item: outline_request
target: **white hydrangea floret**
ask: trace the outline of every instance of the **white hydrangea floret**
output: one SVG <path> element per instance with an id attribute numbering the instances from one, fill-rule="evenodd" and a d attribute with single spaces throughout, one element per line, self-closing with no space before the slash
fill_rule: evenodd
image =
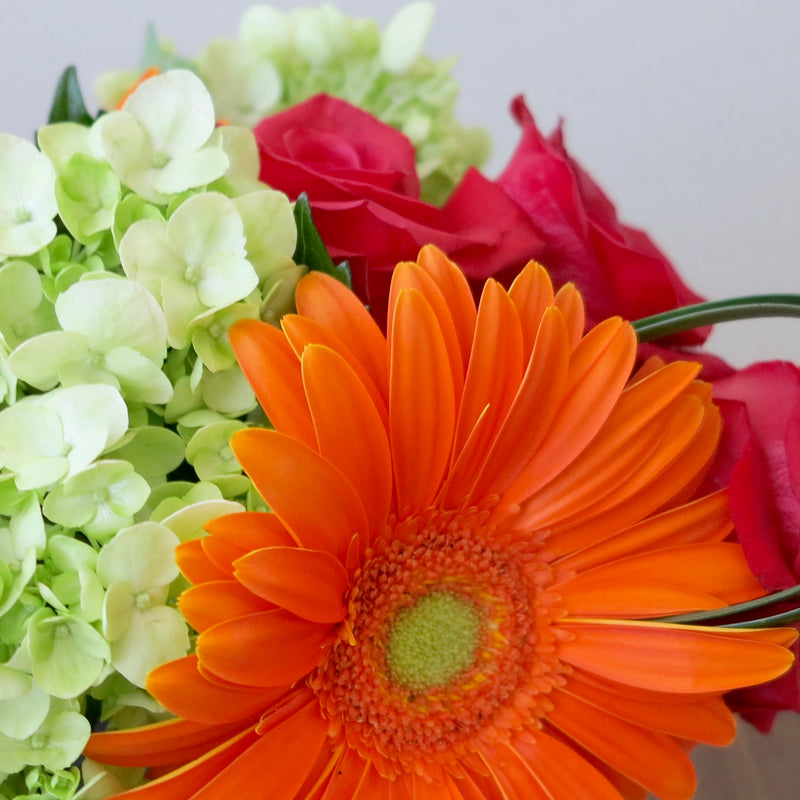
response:
<path id="1" fill-rule="evenodd" d="M 430 30 L 435 14 L 435 7 L 431 2 L 412 2 L 400 10 L 390 21 L 386 27 L 382 36 L 379 57 L 384 69 L 393 74 L 403 74 L 408 70 L 421 54 L 423 46 Z"/>
<path id="2" fill-rule="evenodd" d="M 123 183 L 152 203 L 165 204 L 177 193 L 208 184 L 221 177 L 229 166 L 228 158 L 222 149 L 209 143 L 216 121 L 212 100 L 203 82 L 189 70 L 172 70 L 143 82 L 129 98 L 121 110 L 110 112 L 104 119 L 101 134 L 106 156 Z"/>
<path id="3" fill-rule="evenodd" d="M 52 241 L 56 234 L 56 226 L 53 220 L 57 212 L 55 192 L 55 171 L 50 160 L 30 143 L 19 137 L 5 133 L 0 133 L 0 256 L 25 256 L 32 255 Z"/>
<path id="4" fill-rule="evenodd" d="M 9 360 L 11 367 L 20 379 L 41 390 L 49 390 L 60 382 L 67 386 L 85 383 L 107 383 L 119 389 L 128 400 L 150 403 L 165 403 L 172 397 L 172 386 L 160 368 L 166 356 L 167 325 L 165 316 L 152 294 L 144 287 L 136 283 L 111 277 L 78 282 L 61 294 L 55 303 L 55 311 L 62 330 L 47 332 L 23 342 L 11 355 Z"/>
<path id="5" fill-rule="evenodd" d="M 181 541 L 170 529 L 157 522 L 143 522 L 120 531 L 98 554 L 97 575 L 107 588 L 103 611 L 103 632 L 111 645 L 111 661 L 116 670 L 136 686 L 143 686 L 148 672 L 165 661 L 182 657 L 189 649 L 188 629 L 179 612 L 165 603 L 169 593 L 169 586 L 179 573 L 174 560 L 174 550 Z"/>
<path id="6" fill-rule="evenodd" d="M 216 312 L 248 296 L 258 286 L 258 277 L 252 265 L 246 258 L 244 223 L 233 202 L 222 194 L 210 192 L 192 196 L 182 203 L 166 223 L 159 220 L 140 220 L 130 227 L 120 243 L 120 258 L 126 275 L 149 289 L 159 300 L 167 318 L 169 344 L 177 349 L 190 343 L 192 327 Z"/>

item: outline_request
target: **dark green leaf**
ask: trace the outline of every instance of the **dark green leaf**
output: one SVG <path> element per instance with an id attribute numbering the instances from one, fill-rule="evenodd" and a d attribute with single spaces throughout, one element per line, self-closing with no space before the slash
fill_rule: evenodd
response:
<path id="1" fill-rule="evenodd" d="M 298 198 L 294 207 L 294 216 L 298 232 L 297 245 L 292 259 L 299 264 L 305 264 L 309 269 L 323 272 L 332 276 L 349 288 L 352 288 L 351 271 L 348 263 L 344 261 L 335 266 L 313 222 L 311 208 L 307 196 L 304 192 Z"/>
<path id="2" fill-rule="evenodd" d="M 91 125 L 93 120 L 86 108 L 78 82 L 75 66 L 70 66 L 62 74 L 57 85 L 48 120 L 50 124 L 62 122 L 72 122 L 84 125 Z"/>

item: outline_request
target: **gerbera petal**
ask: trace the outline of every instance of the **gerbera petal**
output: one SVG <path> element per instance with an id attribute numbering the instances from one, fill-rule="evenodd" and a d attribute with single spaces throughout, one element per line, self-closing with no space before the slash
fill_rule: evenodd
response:
<path id="1" fill-rule="evenodd" d="M 714 629 L 656 623 L 596 620 L 562 620 L 558 627 L 570 636 L 558 646 L 560 657 L 569 663 L 617 682 L 657 691 L 684 693 L 722 692 L 767 681 L 779 676 L 791 666 L 793 658 L 786 649 L 763 639 L 764 633 L 754 630 Z"/>
<path id="2" fill-rule="evenodd" d="M 573 283 L 567 283 L 562 286 L 556 294 L 554 300 L 554 305 L 561 310 L 566 320 L 571 348 L 575 348 L 583 336 L 585 327 L 585 308 L 582 297 Z"/>
<path id="3" fill-rule="evenodd" d="M 319 345 L 308 345 L 302 357 L 302 375 L 317 436 L 319 453 L 341 471 L 353 486 L 363 503 L 367 516 L 369 537 L 381 534 L 386 523 L 392 498 L 392 465 L 386 428 L 369 394 L 354 371 L 343 357 L 329 348 Z M 354 447 L 354 441 L 360 441 L 360 446 Z M 370 541 L 365 537 L 364 545 Z"/>
<path id="4" fill-rule="evenodd" d="M 618 319 L 609 319 L 593 328 L 573 351 L 564 394 L 564 399 L 543 442 L 520 476 L 508 491 L 506 499 L 510 502 L 522 501 L 546 484 L 579 455 L 601 428 L 617 401 L 630 373 L 635 357 L 637 342 L 631 326 Z"/>
<path id="5" fill-rule="evenodd" d="M 337 336 L 366 368 L 388 405 L 389 385 L 386 341 L 377 324 L 357 297 L 336 279 L 314 270 L 299 281 L 295 295 L 295 302 L 298 312 L 322 324 L 332 333 Z"/>
<path id="6" fill-rule="evenodd" d="M 736 734 L 735 718 L 721 697 L 712 695 L 682 695 L 638 689 L 611 681 L 575 668 L 562 690 L 579 697 L 586 702 L 638 725 L 688 740 L 720 746 L 730 744 Z"/>
<path id="7" fill-rule="evenodd" d="M 569 747 L 542 731 L 537 731 L 532 742 L 525 737 L 517 737 L 510 749 L 531 772 L 536 775 L 548 800 L 576 800 L 580 797 L 595 800 L 622 800 L 621 796 L 605 777 L 577 755 Z"/>
<path id="8" fill-rule="evenodd" d="M 237 581 L 231 580 L 210 581 L 191 587 L 181 594 L 178 603 L 179 609 L 188 623 L 199 632 L 227 619 L 265 611 L 275 607 L 274 603 L 269 603 L 249 591 Z"/>
<path id="9" fill-rule="evenodd" d="M 749 600 L 766 594 L 749 569 L 740 544 L 724 542 L 695 544 L 647 553 L 608 563 L 578 575 L 562 584 L 553 585 L 552 590 L 563 595 L 569 613 L 578 616 L 586 614 L 631 618 L 672 614 L 707 608 L 716 608 Z M 664 561 L 670 564 L 669 574 L 664 574 Z M 609 586 L 615 586 L 613 593 L 608 591 Z"/>
<path id="10" fill-rule="evenodd" d="M 275 800 L 293 800 L 307 773 L 316 760 L 327 739 L 328 725 L 321 717 L 318 706 L 312 699 L 274 727 L 259 734 L 257 741 L 222 770 L 193 796 L 193 800 L 216 800 L 220 798 L 241 798 L 253 796 L 255 786 L 258 796 Z M 280 758 L 273 757 L 279 751 Z M 265 763 L 269 763 L 269 768 L 265 770 Z"/>
<path id="11" fill-rule="evenodd" d="M 206 554 L 202 545 L 202 539 L 197 538 L 183 542 L 175 548 L 175 557 L 177 565 L 185 577 L 194 584 L 198 584 L 208 581 L 223 580 L 230 577 L 226 572 L 215 565 Z"/>
<path id="12" fill-rule="evenodd" d="M 251 687 L 223 686 L 208 680 L 198 671 L 198 659 L 196 655 L 190 655 L 164 664 L 151 671 L 147 678 L 147 690 L 170 711 L 187 719 L 208 725 L 217 725 L 248 720 L 265 709 L 286 691 L 286 687 L 260 689 Z M 162 763 L 173 763 L 179 759 L 173 758 Z"/>
<path id="13" fill-rule="evenodd" d="M 695 773 L 690 760 L 683 749 L 665 734 L 647 730 L 605 712 L 573 695 L 557 690 L 552 695 L 553 708 L 548 715 L 548 722 L 612 767 L 649 790 L 664 800 L 690 800 L 696 787 Z"/>
<path id="14" fill-rule="evenodd" d="M 454 450 L 454 455 L 458 455 L 481 415 L 488 412 L 487 427 L 488 445 L 511 405 L 523 375 L 523 340 L 519 316 L 503 288 L 496 281 L 487 281 L 482 294 L 475 325 L 476 334 L 473 343 L 457 423 Z M 496 358 L 497 353 L 503 353 L 501 360 Z"/>
<path id="15" fill-rule="evenodd" d="M 266 323 L 257 320 L 243 319 L 234 323 L 229 332 L 230 340 L 240 366 L 270 422 L 278 430 L 312 447 L 315 442 L 314 431 L 301 380 L 299 360 L 281 331 Z"/>
<path id="16" fill-rule="evenodd" d="M 427 245 L 420 250 L 417 261 L 420 267 L 432 276 L 444 296 L 453 319 L 461 348 L 463 363 L 466 364 L 471 350 L 476 321 L 476 311 L 473 296 L 463 272 L 435 246 Z"/>
<path id="17" fill-rule="evenodd" d="M 456 406 L 460 401 L 464 380 L 465 368 L 459 339 L 454 321 L 445 298 L 434 279 L 415 262 L 400 262 L 393 271 L 388 307 L 387 330 L 392 330 L 394 311 L 398 295 L 405 289 L 415 289 L 425 298 L 435 316 L 448 356 Z"/>
<path id="18" fill-rule="evenodd" d="M 706 541 L 722 541 L 734 529 L 730 513 L 727 491 L 719 491 L 688 504 L 664 512 L 608 538 L 598 541 L 596 536 L 594 544 L 559 560 L 559 566 L 568 569 L 583 570 L 652 548 L 663 547 Z"/>
<path id="19" fill-rule="evenodd" d="M 124 767 L 140 765 L 144 762 L 153 766 L 190 761 L 238 736 L 245 729 L 252 729 L 252 725 L 245 725 L 240 721 L 219 720 L 220 724 L 208 724 L 185 719 L 172 719 L 142 727 L 92 734 L 84 750 L 86 756 L 101 763 Z"/>
<path id="20" fill-rule="evenodd" d="M 271 547 L 254 551 L 237 560 L 234 565 L 236 578 L 253 593 L 311 622 L 332 623 L 342 621 L 345 611 L 344 596 L 348 586 L 348 575 L 341 563 L 332 555 L 323 551 L 286 547 Z"/>
<path id="21" fill-rule="evenodd" d="M 548 274 L 544 267 L 534 261 L 530 261 L 513 281 L 508 293 L 517 309 L 522 326 L 526 361 L 532 350 L 538 331 L 542 315 L 547 307 L 552 306 L 554 302 L 554 293 L 552 283 Z"/>
<path id="22" fill-rule="evenodd" d="M 244 551 L 273 546 L 290 546 L 296 543 L 278 517 L 273 514 L 243 511 L 224 515 L 213 519 L 205 524 L 205 530 L 215 538 L 236 546 Z"/>
<path id="23" fill-rule="evenodd" d="M 281 320 L 281 325 L 298 358 L 302 356 L 306 346 L 310 344 L 324 345 L 339 354 L 355 372 L 360 382 L 366 389 L 388 432 L 388 397 L 384 396 L 375 381 L 374 377 L 365 366 L 340 339 L 321 323 L 311 318 L 292 314 L 287 314 Z"/>
<path id="24" fill-rule="evenodd" d="M 281 608 L 228 620 L 204 631 L 197 639 L 197 654 L 206 669 L 228 681 L 253 687 L 273 687 L 291 684 L 305 675 L 325 657 L 325 645 L 331 641 L 331 626 L 305 621 Z"/>
<path id="25" fill-rule="evenodd" d="M 425 298 L 415 289 L 405 289 L 399 294 L 389 339 L 391 358 L 390 383 L 390 433 L 398 511 L 404 514 L 426 508 L 438 492 L 450 455 L 455 422 L 454 394 L 448 353 L 434 313 Z"/>
<path id="26" fill-rule="evenodd" d="M 354 534 L 367 538 L 369 531 L 364 507 L 349 481 L 329 462 L 299 441 L 273 431 L 258 429 L 248 429 L 233 435 L 231 446 L 243 467 L 268 505 L 305 548 L 327 550 L 341 560 L 345 558 L 348 546 Z"/>

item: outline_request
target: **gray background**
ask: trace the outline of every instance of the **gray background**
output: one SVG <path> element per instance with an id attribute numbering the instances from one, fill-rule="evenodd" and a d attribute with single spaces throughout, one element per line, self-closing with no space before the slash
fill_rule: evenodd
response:
<path id="1" fill-rule="evenodd" d="M 567 146 L 615 200 L 625 221 L 646 228 L 696 290 L 712 298 L 771 291 L 798 291 L 800 184 L 800 51 L 797 46 L 800 5 L 792 0 L 542 0 L 440 0 L 427 51 L 432 57 L 459 56 L 454 72 L 461 85 L 461 119 L 490 128 L 496 149 L 487 171 L 496 175 L 512 151 L 518 135 L 507 109 L 512 96 L 523 91 L 540 124 L 548 131 L 560 116 L 566 117 Z M 240 15 L 251 3 L 245 0 L 27 0 L 0 0 L 0 129 L 29 137 L 44 122 L 55 83 L 65 65 L 76 63 L 87 99 L 94 103 L 92 85 L 95 76 L 108 69 L 137 66 L 147 20 L 155 21 L 160 35 L 172 38 L 180 52 L 193 56 L 214 36 L 235 36 Z M 795 716 L 786 718 L 781 736 L 752 743 L 745 740 L 722 757 L 701 755 L 701 797 L 788 800 L 797 796 L 798 767 L 794 752 L 800 732 Z M 799 320 L 730 323 L 715 332 L 711 347 L 739 366 L 766 357 L 798 360 Z M 336 5 L 347 13 L 386 21 L 403 3 L 342 0 Z M 287 9 L 297 4 L 275 1 L 276 6 Z"/>

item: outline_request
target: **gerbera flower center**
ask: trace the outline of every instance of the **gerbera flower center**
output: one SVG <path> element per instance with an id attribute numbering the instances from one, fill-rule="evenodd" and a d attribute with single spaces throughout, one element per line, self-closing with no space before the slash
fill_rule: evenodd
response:
<path id="1" fill-rule="evenodd" d="M 474 663 L 482 625 L 482 615 L 473 603 L 455 592 L 436 591 L 420 598 L 412 608 L 403 609 L 398 615 L 388 634 L 386 660 L 391 678 L 396 682 L 418 691 L 445 684 Z"/>
<path id="2" fill-rule="evenodd" d="M 482 731 L 537 724 L 549 707 L 546 698 L 552 686 L 562 682 L 565 669 L 556 656 L 554 620 L 563 614 L 559 598 L 545 590 L 555 577 L 543 548 L 530 537 L 501 536 L 484 523 L 486 514 L 476 509 L 457 511 L 430 510 L 396 524 L 390 536 L 378 542 L 355 579 L 350 598 L 347 623 L 324 664 L 309 679 L 334 730 L 341 727 L 352 747 L 369 748 L 388 777 L 423 761 L 450 762 L 456 742 L 466 743 Z"/>

